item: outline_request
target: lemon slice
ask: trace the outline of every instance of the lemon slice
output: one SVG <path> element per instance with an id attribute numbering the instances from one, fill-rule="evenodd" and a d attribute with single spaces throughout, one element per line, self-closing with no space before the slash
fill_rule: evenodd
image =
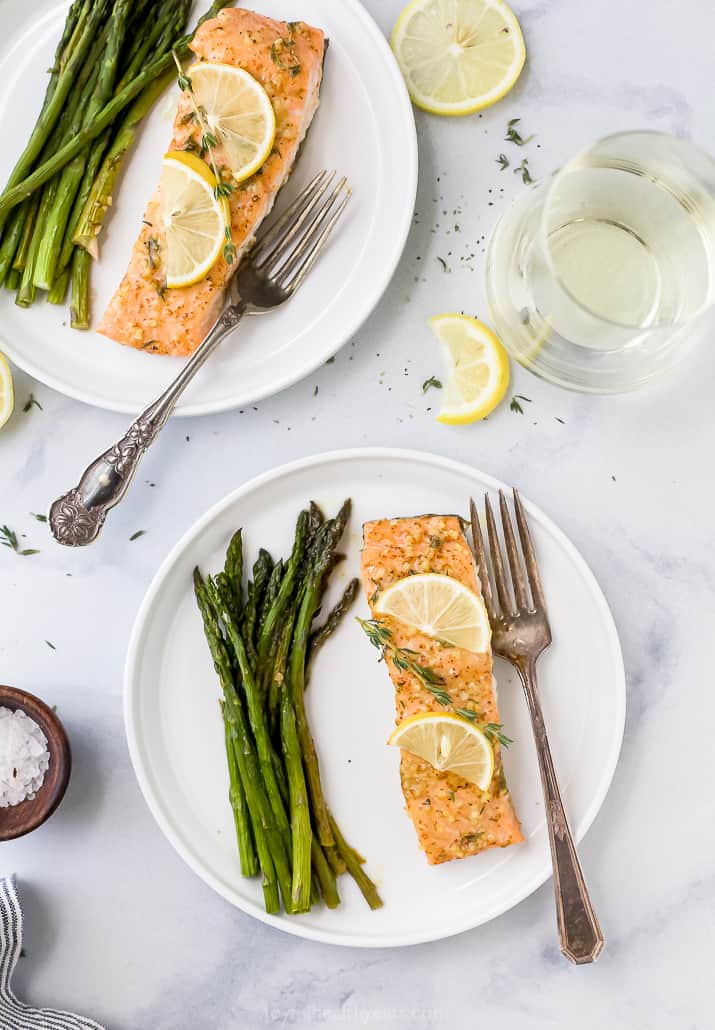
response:
<path id="1" fill-rule="evenodd" d="M 202 62 L 192 66 L 189 71 L 195 101 L 202 110 L 208 126 L 222 150 L 236 182 L 244 181 L 259 169 L 272 150 L 276 125 L 274 110 L 267 94 L 259 82 L 243 69 L 228 65 Z"/>
<path id="2" fill-rule="evenodd" d="M 392 46 L 414 103 L 428 112 L 452 116 L 469 114 L 495 103 L 513 87 L 524 65 L 526 53 L 523 37 L 516 16 L 502 0 L 414 0 L 402 12 L 393 31 Z"/>
<path id="3" fill-rule="evenodd" d="M 494 755 L 491 745 L 481 729 L 466 719 L 453 713 L 422 713 L 406 719 L 397 726 L 388 740 L 388 744 L 397 746 L 426 760 L 437 770 L 450 772 L 474 784 L 482 790 L 486 790 L 490 783 L 494 772 Z"/>
<path id="4" fill-rule="evenodd" d="M 10 418 L 14 409 L 14 393 L 12 377 L 10 366 L 4 356 L 0 353 L 0 429 L 4 426 Z"/>
<path id="5" fill-rule="evenodd" d="M 208 165 L 193 154 L 183 151 L 173 151 L 165 154 L 160 187 L 165 238 L 165 252 L 163 262 L 166 272 L 166 284 L 168 288 L 179 288 L 191 285 L 203 279 L 221 254 L 226 241 L 226 229 L 230 224 L 230 211 L 226 198 L 215 198 L 217 180 Z"/>
<path id="6" fill-rule="evenodd" d="M 442 348 L 449 372 L 437 421 L 452 425 L 466 424 L 485 417 L 498 405 L 503 398 L 509 383 L 509 365 L 507 353 L 499 340 L 491 330 L 474 318 L 458 314 L 444 314 L 430 319 L 430 325 Z"/>
<path id="7" fill-rule="evenodd" d="M 487 612 L 481 598 L 460 582 L 448 576 L 430 573 L 407 576 L 381 592 L 375 605 L 375 613 L 391 615 L 399 621 L 428 635 L 473 652 L 483 652 L 489 649 L 491 633 Z"/>

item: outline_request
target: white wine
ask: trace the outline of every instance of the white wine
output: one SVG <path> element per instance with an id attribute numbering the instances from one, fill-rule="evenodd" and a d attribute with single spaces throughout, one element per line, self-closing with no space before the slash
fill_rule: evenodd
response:
<path id="1" fill-rule="evenodd" d="M 715 161 L 686 141 L 660 133 L 638 132 L 608 137 L 579 155 L 549 179 L 522 193 L 496 226 L 488 248 L 487 291 L 493 323 L 508 350 L 519 362 L 554 382 L 592 392 L 616 392 L 632 388 L 673 366 L 685 350 L 695 342 L 701 316 L 715 301 Z"/>
<path id="2" fill-rule="evenodd" d="M 597 318 L 632 329 L 671 326 L 690 318 L 706 301 L 711 279 L 710 260 L 706 240 L 693 210 L 662 181 L 637 175 L 631 170 L 577 167 L 562 176 L 546 209 L 551 270 L 571 299 Z M 559 329 L 559 311 L 551 310 L 554 328 Z M 573 318 L 567 314 L 568 325 L 572 326 Z"/>

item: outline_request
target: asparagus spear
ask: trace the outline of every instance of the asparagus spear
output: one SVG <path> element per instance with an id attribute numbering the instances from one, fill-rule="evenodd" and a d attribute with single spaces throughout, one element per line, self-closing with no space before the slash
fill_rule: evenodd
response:
<path id="1" fill-rule="evenodd" d="M 80 248 L 75 248 L 72 262 L 71 279 L 71 295 L 70 312 L 72 328 L 84 330 L 88 330 L 90 326 L 90 280 L 91 258 L 88 253 Z"/>
<path id="2" fill-rule="evenodd" d="M 332 869 L 320 844 L 313 834 L 311 842 L 311 854 L 312 866 L 319 883 L 321 894 L 328 908 L 333 909 L 339 905 L 340 901 L 335 874 Z"/>
<path id="3" fill-rule="evenodd" d="M 290 826 L 284 807 L 273 761 L 273 747 L 269 736 L 264 713 L 242 636 L 222 598 L 221 594 L 212 578 L 208 577 L 206 584 L 206 593 L 215 613 L 223 622 L 226 634 L 236 657 L 246 701 L 250 726 L 254 737 L 258 760 L 265 790 L 273 815 L 274 820 L 282 836 L 286 861 L 290 858 L 291 837 Z"/>
<path id="4" fill-rule="evenodd" d="M 27 199 L 12 212 L 0 245 L 0 283 L 5 282 L 12 267 L 19 242 L 23 235 L 27 214 L 31 200 Z"/>
<path id="5" fill-rule="evenodd" d="M 349 500 L 344 503 L 337 516 L 322 526 L 317 535 L 315 559 L 309 570 L 294 632 L 289 669 L 289 684 L 295 712 L 298 731 L 310 792 L 318 839 L 323 847 L 331 847 L 334 842 L 329 820 L 329 814 L 322 788 L 317 754 L 308 723 L 304 700 L 305 672 L 308 636 L 313 618 L 319 606 L 323 579 L 326 570 L 329 566 L 348 519 L 351 505 Z"/>
<path id="6" fill-rule="evenodd" d="M 220 682 L 226 706 L 225 710 L 236 759 L 250 815 L 258 859 L 263 875 L 264 902 L 267 912 L 274 913 L 280 910 L 279 885 L 285 902 L 290 900 L 290 873 L 284 861 L 282 871 L 279 863 L 283 848 L 263 786 L 257 755 L 241 700 L 234 687 L 230 660 L 226 645 L 215 618 L 212 604 L 205 584 L 198 569 L 194 569 L 194 585 L 197 602 L 202 616 L 205 635 Z"/>
<path id="7" fill-rule="evenodd" d="M 342 596 L 335 606 L 328 615 L 324 623 L 310 635 L 308 643 L 308 664 L 312 661 L 317 653 L 329 637 L 333 634 L 353 603 L 360 589 L 360 583 L 358 579 L 352 579 L 345 589 Z"/>
<path id="8" fill-rule="evenodd" d="M 261 548 L 253 568 L 253 579 L 248 583 L 247 598 L 242 621 L 242 630 L 248 652 L 253 660 L 256 654 L 254 639 L 259 610 L 273 567 L 273 561 L 271 556 L 265 549 Z"/>
<path id="9" fill-rule="evenodd" d="M 49 303 L 59 305 L 64 304 L 70 279 L 71 270 L 68 268 L 59 272 L 51 289 L 46 296 Z"/>
<path id="10" fill-rule="evenodd" d="M 279 704 L 282 691 L 286 680 L 288 659 L 293 633 L 296 612 L 292 608 L 286 615 L 277 639 L 274 661 L 269 670 L 267 664 L 264 676 L 263 696 L 267 696 L 268 704 L 269 722 L 271 726 L 275 726 L 278 720 Z"/>
<path id="11" fill-rule="evenodd" d="M 312 835 L 308 795 L 304 774 L 294 710 L 288 691 L 284 689 L 282 693 L 281 708 L 281 739 L 289 786 L 292 845 L 292 888 L 291 899 L 296 912 L 308 911 L 310 907 L 311 875 L 311 849 Z"/>
<path id="12" fill-rule="evenodd" d="M 346 864 L 348 871 L 355 881 L 369 906 L 373 910 L 380 908 L 383 904 L 375 885 L 362 868 L 359 857 L 352 847 L 347 843 L 334 819 L 331 814 L 330 819 L 331 827 L 338 851 Z"/>
<path id="13" fill-rule="evenodd" d="M 15 165 L 0 199 L 0 230 L 3 226 L 9 210 L 54 175 L 59 168 L 53 169 L 40 180 L 32 190 L 24 192 L 12 203 L 3 206 L 3 201 L 12 195 L 28 174 L 41 152 L 60 116 L 71 90 L 75 84 L 105 15 L 105 4 L 103 0 L 81 7 L 73 35 L 75 41 L 70 56 L 50 87 L 49 94 L 25 148 Z"/>
<path id="14" fill-rule="evenodd" d="M 259 607 L 258 616 L 256 623 L 256 632 L 259 636 L 265 623 L 268 614 L 276 600 L 284 572 L 283 560 L 279 560 L 274 566 L 269 578 L 263 598 Z"/>
<path id="15" fill-rule="evenodd" d="M 21 273 L 11 267 L 6 274 L 4 284 L 6 289 L 13 291 L 15 291 L 19 288 L 21 281 Z"/>
<path id="16" fill-rule="evenodd" d="M 27 262 L 27 258 L 30 245 L 35 229 L 40 197 L 37 193 L 27 201 L 26 217 L 13 262 L 12 267 L 19 272 L 24 272 Z"/>
<path id="17" fill-rule="evenodd" d="M 53 207 L 43 231 L 43 237 L 39 248 L 34 276 L 35 286 L 48 290 L 54 281 L 65 232 L 86 167 L 88 154 L 83 150 L 62 170 Z M 84 109 L 78 131 L 90 124 L 111 96 L 116 78 L 119 59 L 132 0 L 114 0 L 107 28 L 107 40 L 101 56 L 95 87 Z"/>
<path id="18" fill-rule="evenodd" d="M 233 812 L 242 874 L 245 878 L 256 875 L 259 868 L 253 838 L 247 802 L 240 775 L 230 723 L 225 713 L 225 702 L 221 702 L 221 707 L 224 720 L 225 744 L 230 781 L 229 796 Z"/>
<path id="19" fill-rule="evenodd" d="M 146 87 L 172 67 L 174 60 L 173 52 L 155 59 L 145 66 L 143 70 L 105 105 L 93 121 L 34 170 L 31 174 L 27 174 L 40 148 L 33 154 L 32 161 L 27 162 L 24 155 L 18 164 L 0 198 L 0 229 L 9 211 L 64 168 L 76 155 L 80 153 L 110 125 L 114 122 L 117 117 Z M 177 42 L 174 51 L 180 58 L 187 55 L 193 32 Z M 207 13 L 200 19 L 200 23 L 209 17 L 214 17 L 231 0 L 215 0 Z M 70 64 L 75 60 L 74 54 L 60 80 L 69 74 Z M 59 93 L 59 84 L 52 102 Z"/>
<path id="20" fill-rule="evenodd" d="M 301 511 L 297 519 L 293 550 L 287 563 L 284 576 L 274 603 L 270 610 L 266 615 L 259 637 L 257 650 L 259 662 L 263 662 L 268 652 L 273 635 L 282 616 L 292 596 L 301 568 L 307 541 L 311 517 L 309 511 Z"/>

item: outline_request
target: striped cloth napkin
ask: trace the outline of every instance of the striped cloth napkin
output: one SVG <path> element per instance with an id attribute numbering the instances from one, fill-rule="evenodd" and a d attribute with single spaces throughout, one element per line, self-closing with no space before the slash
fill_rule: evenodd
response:
<path id="1" fill-rule="evenodd" d="M 98 1022 L 71 1013 L 52 1009 L 38 1009 L 18 1001 L 11 987 L 11 979 L 22 949 L 23 925 L 22 912 L 16 888 L 14 875 L 0 880 L 0 1004 L 0 1030 L 105 1030 Z"/>

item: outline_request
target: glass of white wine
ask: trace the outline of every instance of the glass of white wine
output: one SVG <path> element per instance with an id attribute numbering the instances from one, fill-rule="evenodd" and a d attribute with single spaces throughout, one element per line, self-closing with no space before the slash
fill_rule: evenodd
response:
<path id="1" fill-rule="evenodd" d="M 715 312 L 715 161 L 688 141 L 661 133 L 640 131 L 613 135 L 591 146 L 551 176 L 520 195 L 497 225 L 490 240 L 487 265 L 487 292 L 493 325 L 512 357 L 535 373 L 559 385 L 588 392 L 615 393 L 636 388 L 674 366 L 699 340 Z"/>

